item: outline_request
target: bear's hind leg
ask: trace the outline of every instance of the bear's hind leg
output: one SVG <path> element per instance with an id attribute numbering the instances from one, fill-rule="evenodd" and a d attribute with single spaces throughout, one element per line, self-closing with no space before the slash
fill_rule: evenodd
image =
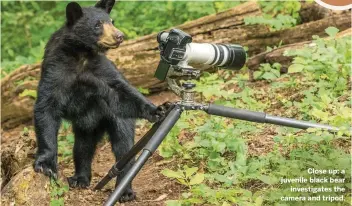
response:
<path id="1" fill-rule="evenodd" d="M 117 161 L 133 147 L 134 141 L 135 119 L 117 119 L 110 122 L 108 126 L 107 130 L 109 134 L 113 152 Z M 136 197 L 135 193 L 132 188 L 131 183 L 119 200 L 121 202 L 133 201 Z M 122 172 L 117 176 L 116 184 L 117 185 L 131 167 L 134 162 L 133 158 L 124 168 Z"/>
<path id="2" fill-rule="evenodd" d="M 104 133 L 104 129 L 100 127 L 92 131 L 86 131 L 73 125 L 73 131 L 75 135 L 75 141 L 73 150 L 73 154 L 75 167 L 75 172 L 74 176 L 68 178 L 68 182 L 70 187 L 75 187 L 86 188 L 90 185 L 91 177 L 91 166 L 94 155 L 98 141 L 101 139 Z"/>

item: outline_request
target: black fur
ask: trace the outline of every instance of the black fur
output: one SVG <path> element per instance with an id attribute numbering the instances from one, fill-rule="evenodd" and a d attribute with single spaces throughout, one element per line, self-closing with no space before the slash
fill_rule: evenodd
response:
<path id="1" fill-rule="evenodd" d="M 144 118 L 154 122 L 158 119 L 157 108 L 128 83 L 112 62 L 106 58 L 104 53 L 111 47 L 97 43 L 103 33 L 101 24 L 106 23 L 112 26 L 109 14 L 115 1 L 107 0 L 102 0 L 94 7 L 82 8 L 76 3 L 69 3 L 66 10 L 66 23 L 63 27 L 53 34 L 46 46 L 44 58 L 42 65 L 41 77 L 38 87 L 38 96 L 34 110 L 35 128 L 38 147 L 36 158 L 34 165 L 35 171 L 51 176 L 56 177 L 57 173 L 57 137 L 60 124 L 63 118 L 72 122 L 75 138 L 74 151 L 75 175 L 68 180 L 71 187 L 88 187 L 91 179 L 91 165 L 97 143 L 106 131 L 109 135 L 113 152 L 117 160 L 134 145 L 135 118 Z M 128 201 L 135 198 L 131 185 L 119 201 Z M 130 168 L 130 164 L 124 168 L 124 172 Z M 117 178 L 117 182 L 124 175 L 123 173 Z M 121 40 L 121 34 L 117 40 Z"/>

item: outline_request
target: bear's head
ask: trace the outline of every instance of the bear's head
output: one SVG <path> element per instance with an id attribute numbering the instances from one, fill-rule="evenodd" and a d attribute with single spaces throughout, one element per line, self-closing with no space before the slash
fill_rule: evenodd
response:
<path id="1" fill-rule="evenodd" d="M 74 2 L 69 3 L 66 8 L 66 27 L 68 31 L 66 38 L 72 46 L 83 46 L 86 48 L 91 48 L 95 50 L 105 51 L 111 48 L 116 48 L 122 43 L 124 36 L 122 32 L 116 28 L 113 24 L 113 20 L 108 16 L 114 6 L 115 0 L 100 0 L 95 6 L 91 7 L 81 7 L 78 3 Z"/>

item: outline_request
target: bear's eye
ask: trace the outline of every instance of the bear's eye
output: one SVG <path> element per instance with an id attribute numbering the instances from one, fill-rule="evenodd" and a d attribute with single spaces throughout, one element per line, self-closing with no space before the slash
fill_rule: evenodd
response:
<path id="1" fill-rule="evenodd" d="M 114 26 L 115 21 L 111 19 L 111 22 Z"/>
<path id="2" fill-rule="evenodd" d="M 98 21 L 95 26 L 96 29 L 100 29 L 102 24 L 102 22 L 100 21 Z"/>

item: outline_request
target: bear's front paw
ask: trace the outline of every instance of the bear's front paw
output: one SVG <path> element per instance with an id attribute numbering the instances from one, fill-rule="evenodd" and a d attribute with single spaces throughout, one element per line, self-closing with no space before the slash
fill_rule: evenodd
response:
<path id="1" fill-rule="evenodd" d="M 42 173 L 47 176 L 55 179 L 56 180 L 58 176 L 57 175 L 57 168 L 56 164 L 54 160 L 52 160 L 53 158 L 49 160 L 40 160 L 44 158 L 39 157 L 35 160 L 34 165 L 34 170 L 35 172 Z M 46 159 L 48 159 L 47 157 Z"/>
<path id="2" fill-rule="evenodd" d="M 136 194 L 131 188 L 127 188 L 126 190 L 120 198 L 119 201 L 121 203 L 135 200 L 136 198 Z"/>
<path id="3" fill-rule="evenodd" d="M 164 103 L 164 104 L 157 107 L 155 105 L 151 104 L 150 105 L 146 105 L 143 111 L 144 115 L 143 116 L 144 118 L 151 122 L 157 122 L 161 120 L 165 115 L 165 114 L 169 109 L 171 105 L 171 103 L 167 102 L 168 103 Z"/>
<path id="4" fill-rule="evenodd" d="M 75 187 L 84 188 L 88 188 L 90 184 L 90 182 L 89 177 L 84 176 L 80 176 L 77 175 L 67 178 L 69 185 L 72 188 L 77 188 Z"/>
<path id="5" fill-rule="evenodd" d="M 160 117 L 157 111 L 157 107 L 155 105 L 151 104 L 146 104 L 142 109 L 142 118 L 146 119 L 150 122 L 155 122 L 159 120 L 160 118 Z"/>

